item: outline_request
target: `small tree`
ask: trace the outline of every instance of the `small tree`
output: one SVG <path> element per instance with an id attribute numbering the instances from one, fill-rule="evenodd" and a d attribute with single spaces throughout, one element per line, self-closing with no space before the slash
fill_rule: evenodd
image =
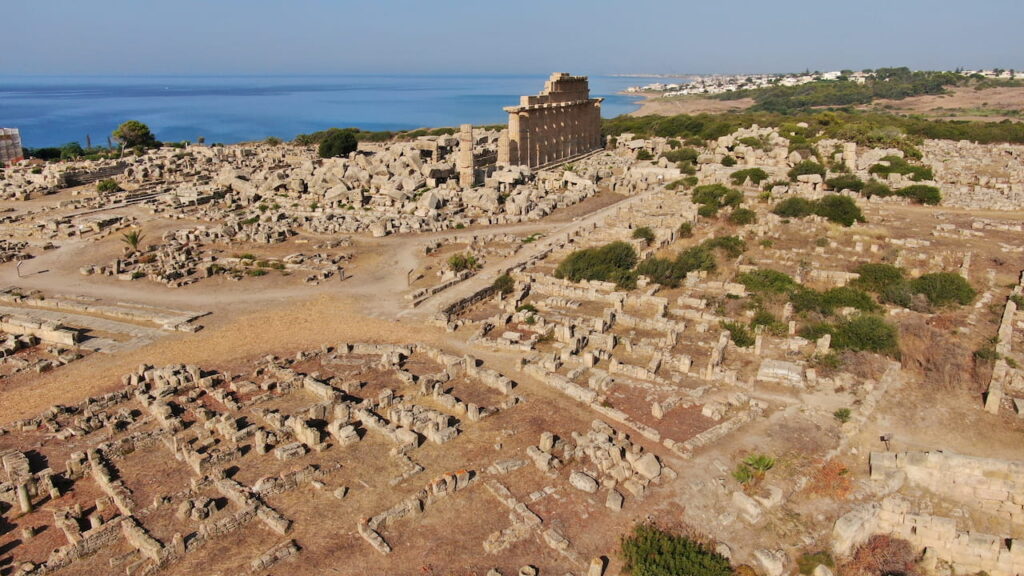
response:
<path id="1" fill-rule="evenodd" d="M 651 228 L 644 226 L 646 227 L 639 227 L 633 231 L 632 236 L 635 239 L 643 239 L 648 246 L 653 243 L 655 239 L 655 235 Z"/>
<path id="2" fill-rule="evenodd" d="M 493 289 L 503 295 L 511 293 L 514 289 L 515 284 L 514 279 L 507 273 L 498 277 L 493 284 Z"/>
<path id="3" fill-rule="evenodd" d="M 133 148 L 138 146 L 145 147 L 151 147 L 156 145 L 157 141 L 147 125 L 134 119 L 121 124 L 112 134 L 115 139 L 127 148 Z"/>
<path id="4" fill-rule="evenodd" d="M 143 233 L 137 229 L 132 230 L 122 234 L 122 240 L 129 248 L 133 252 L 137 252 L 144 237 Z"/>
<path id="5" fill-rule="evenodd" d="M 115 180 L 111 179 L 104 179 L 97 182 L 96 187 L 97 191 L 101 193 L 112 193 L 117 192 L 123 190 L 120 186 Z"/>
<path id="6" fill-rule="evenodd" d="M 332 132 L 323 139 L 319 146 L 319 156 L 322 158 L 327 158 L 347 156 L 358 148 L 358 142 L 355 136 L 351 131 L 342 130 Z"/>

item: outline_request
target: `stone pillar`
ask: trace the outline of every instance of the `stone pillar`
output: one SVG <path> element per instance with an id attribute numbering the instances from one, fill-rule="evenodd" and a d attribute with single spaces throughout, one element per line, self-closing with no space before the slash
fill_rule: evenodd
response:
<path id="1" fill-rule="evenodd" d="M 29 493 L 27 484 L 18 484 L 16 489 L 17 493 L 17 499 L 22 513 L 26 514 L 32 512 L 33 508 Z"/>
<path id="2" fill-rule="evenodd" d="M 843 143 L 843 161 L 852 172 L 856 172 L 858 168 L 857 165 L 858 158 L 857 157 L 857 143 Z"/>
<path id="3" fill-rule="evenodd" d="M 520 139 L 517 145 L 518 151 L 517 163 L 522 165 L 533 166 L 532 158 L 533 156 L 532 119 L 529 113 L 518 113 L 519 135 Z"/>
<path id="4" fill-rule="evenodd" d="M 497 158 L 496 161 L 499 166 L 506 166 L 510 165 L 510 145 L 509 130 L 505 129 L 499 133 Z"/>
<path id="5" fill-rule="evenodd" d="M 460 126 L 460 130 L 458 138 L 459 142 L 459 148 L 456 160 L 460 187 L 467 188 L 472 186 L 475 182 L 475 176 L 473 162 L 473 128 L 471 124 L 464 124 Z"/>

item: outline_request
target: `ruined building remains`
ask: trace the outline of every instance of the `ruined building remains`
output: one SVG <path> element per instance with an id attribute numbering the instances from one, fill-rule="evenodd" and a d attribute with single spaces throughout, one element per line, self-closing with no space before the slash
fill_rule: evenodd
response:
<path id="1" fill-rule="evenodd" d="M 23 156 L 22 145 L 19 130 L 12 128 L 0 128 L 0 168 L 23 160 Z"/>
<path id="2" fill-rule="evenodd" d="M 533 168 L 546 166 L 585 154 L 601 147 L 601 122 L 600 105 L 603 98 L 590 98 L 588 80 L 586 76 L 572 76 L 566 73 L 554 73 L 546 83 L 543 91 L 537 96 L 522 96 L 518 106 L 504 108 L 509 114 L 507 137 L 503 135 L 499 143 L 497 164 L 510 165 L 523 165 Z"/>

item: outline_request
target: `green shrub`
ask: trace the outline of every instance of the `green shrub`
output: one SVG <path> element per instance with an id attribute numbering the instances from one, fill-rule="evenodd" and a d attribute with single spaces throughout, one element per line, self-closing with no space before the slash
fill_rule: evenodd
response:
<path id="1" fill-rule="evenodd" d="M 760 269 L 740 274 L 737 278 L 737 281 L 745 286 L 747 290 L 757 293 L 774 293 L 778 294 L 792 292 L 800 286 L 789 275 L 772 269 Z"/>
<path id="2" fill-rule="evenodd" d="M 476 257 L 471 254 L 460 254 L 452 254 L 448 259 L 447 262 L 450 268 L 457 273 L 466 270 L 474 270 L 479 267 L 479 263 Z"/>
<path id="3" fill-rule="evenodd" d="M 1017 307 L 1018 310 L 1024 311 L 1024 295 L 1018 294 L 1011 294 L 1008 299 L 1008 300 L 1013 302 Z"/>
<path id="4" fill-rule="evenodd" d="M 635 239 L 643 239 L 648 246 L 653 243 L 655 239 L 655 235 L 652 229 L 645 226 L 634 229 L 632 236 Z"/>
<path id="5" fill-rule="evenodd" d="M 756 222 L 756 212 L 746 208 L 736 208 L 729 215 L 728 220 L 731 224 L 738 225 L 747 225 Z"/>
<path id="6" fill-rule="evenodd" d="M 685 278 L 687 271 L 670 259 L 652 257 L 645 260 L 639 264 L 636 270 L 638 274 L 646 276 L 652 281 L 663 286 L 670 288 L 678 287 L 683 278 Z"/>
<path id="7" fill-rule="evenodd" d="M 766 310 L 762 309 L 757 311 L 751 321 L 751 327 L 762 326 L 765 330 L 774 335 L 779 336 L 785 335 L 788 330 L 786 324 L 777 319 L 775 316 Z"/>
<path id="8" fill-rule="evenodd" d="M 254 277 L 258 277 L 266 275 L 268 273 L 266 270 L 258 268 L 249 268 L 251 269 L 246 269 L 245 273 L 249 276 Z"/>
<path id="9" fill-rule="evenodd" d="M 636 154 L 636 160 L 641 161 L 647 161 L 653 159 L 653 154 L 649 151 L 645 149 L 639 149 Z"/>
<path id="10" fill-rule="evenodd" d="M 850 420 L 851 416 L 851 410 L 848 408 L 841 408 L 834 411 L 833 415 L 835 419 L 841 423 L 846 423 Z"/>
<path id="11" fill-rule="evenodd" d="M 692 223 L 684 222 L 679 227 L 678 232 L 680 238 L 689 238 L 693 236 L 693 227 Z"/>
<path id="12" fill-rule="evenodd" d="M 727 155 L 722 158 L 721 164 L 726 167 L 731 167 L 736 165 L 737 161 L 732 155 Z"/>
<path id="13" fill-rule="evenodd" d="M 692 193 L 692 199 L 694 203 L 699 204 L 698 214 L 703 217 L 711 217 L 715 216 L 720 208 L 728 206 L 731 207 L 737 207 L 742 203 L 743 197 L 742 193 L 737 190 L 731 189 L 720 184 L 713 184 L 709 185 L 697 186 Z"/>
<path id="14" fill-rule="evenodd" d="M 867 263 L 859 265 L 854 271 L 860 276 L 850 284 L 864 290 L 878 294 L 883 293 L 887 288 L 904 283 L 905 279 L 902 269 L 885 263 Z"/>
<path id="15" fill-rule="evenodd" d="M 860 192 L 864 196 L 869 198 L 873 196 L 885 197 L 892 196 L 893 192 L 889 186 L 883 183 L 873 179 L 866 182 Z"/>
<path id="16" fill-rule="evenodd" d="M 635 287 L 636 277 L 632 270 L 637 263 L 637 254 L 633 247 L 625 242 L 617 241 L 598 248 L 588 248 L 571 253 L 560 263 L 555 272 L 555 276 L 577 282 L 581 280 L 594 280 L 610 282 L 615 282 L 625 289 L 631 284 Z"/>
<path id="17" fill-rule="evenodd" d="M 112 193 L 117 192 L 122 190 L 121 186 L 113 179 L 105 179 L 99 180 L 96 184 L 96 188 L 97 192 L 104 193 Z"/>
<path id="18" fill-rule="evenodd" d="M 708 218 L 712 218 L 716 216 L 719 210 L 719 206 L 712 204 L 701 204 L 699 207 L 697 212 L 700 217 Z"/>
<path id="19" fill-rule="evenodd" d="M 832 334 L 831 346 L 838 350 L 869 351 L 896 357 L 899 351 L 898 346 L 898 329 L 879 316 L 863 314 L 835 323 L 820 323 L 806 326 L 800 330 L 800 335 L 810 340 L 816 340 L 825 334 Z"/>
<path id="20" fill-rule="evenodd" d="M 962 305 L 970 304 L 976 295 L 975 291 L 965 279 L 958 274 L 946 272 L 921 275 L 923 276 L 910 281 L 910 290 L 915 294 L 924 294 L 931 304 L 937 306 L 942 306 L 956 303 Z"/>
<path id="21" fill-rule="evenodd" d="M 711 249 L 705 243 L 682 251 L 676 257 L 675 264 L 679 269 L 683 271 L 683 275 L 691 271 L 703 271 L 710 272 L 714 271 L 717 267 L 716 261 Z"/>
<path id="22" fill-rule="evenodd" d="M 673 163 L 679 164 L 680 163 L 694 165 L 698 159 L 699 153 L 696 149 L 689 147 L 678 148 L 662 154 L 662 157 Z"/>
<path id="23" fill-rule="evenodd" d="M 793 293 L 791 300 L 796 311 L 800 312 L 811 311 L 830 316 L 837 308 L 849 307 L 866 312 L 874 312 L 879 310 L 879 306 L 871 296 L 867 293 L 852 287 L 845 286 L 834 288 L 821 292 L 809 289 L 802 289 Z"/>
<path id="24" fill-rule="evenodd" d="M 823 180 L 826 176 L 826 170 L 824 166 L 812 160 L 803 160 L 795 165 L 789 170 L 787 174 L 791 182 L 796 182 L 799 176 L 805 175 L 818 174 Z"/>
<path id="25" fill-rule="evenodd" d="M 938 205 L 941 201 L 942 197 L 939 189 L 933 186 L 923 185 L 913 185 L 897 190 L 895 193 L 896 195 L 910 199 L 914 202 L 919 204 L 934 205 Z"/>
<path id="26" fill-rule="evenodd" d="M 318 153 L 321 158 L 343 157 L 355 151 L 358 147 L 358 142 L 354 132 L 347 130 L 338 130 L 332 132 L 323 138 L 319 145 Z"/>
<path id="27" fill-rule="evenodd" d="M 864 217 L 860 209 L 852 199 L 846 196 L 835 194 L 829 194 L 814 203 L 815 207 L 815 214 L 828 220 L 842 225 L 848 227 L 857 222 L 865 222 Z"/>
<path id="28" fill-rule="evenodd" d="M 832 189 L 836 191 L 849 190 L 856 192 L 861 192 L 866 184 L 859 178 L 851 174 L 845 174 L 826 180 L 826 184 Z"/>
<path id="29" fill-rule="evenodd" d="M 664 531 L 652 524 L 638 524 L 629 535 L 622 538 L 620 544 L 620 552 L 626 573 L 632 576 L 732 576 L 732 569 L 728 559 L 698 542 L 687 537 Z"/>
<path id="30" fill-rule="evenodd" d="M 688 189 L 696 186 L 698 179 L 696 176 L 688 176 L 674 181 L 664 186 L 668 190 L 675 190 L 680 188 L 684 189 Z"/>
<path id="31" fill-rule="evenodd" d="M 741 347 L 748 347 L 753 346 L 755 342 L 755 338 L 747 326 L 738 322 L 724 321 L 721 324 L 722 328 L 729 331 L 731 339 L 736 346 Z"/>
<path id="32" fill-rule="evenodd" d="M 273 136 L 269 136 L 264 140 L 264 144 L 276 147 L 282 143 L 282 141 L 280 138 Z"/>
<path id="33" fill-rule="evenodd" d="M 802 197 L 789 197 L 775 205 L 772 210 L 773 213 L 784 218 L 802 218 L 814 213 L 814 203 Z"/>
<path id="34" fill-rule="evenodd" d="M 492 288 L 499 293 L 503 295 L 509 294 L 514 290 L 515 284 L 514 279 L 509 274 L 505 273 L 495 279 Z"/>
<path id="35" fill-rule="evenodd" d="M 730 175 L 730 179 L 734 185 L 742 185 L 748 178 L 755 187 L 768 178 L 768 174 L 761 168 L 750 168 L 736 171 Z"/>
<path id="36" fill-rule="evenodd" d="M 878 163 L 869 168 L 869 173 L 884 176 L 895 173 L 909 176 L 912 181 L 933 180 L 933 173 L 931 168 L 927 167 L 911 165 L 904 159 L 897 156 L 890 155 L 882 158 L 881 160 L 889 164 Z"/>
<path id="37" fill-rule="evenodd" d="M 702 246 L 712 250 L 720 250 L 724 252 L 731 258 L 738 258 L 747 248 L 746 242 L 741 238 L 734 236 L 722 236 L 709 239 L 703 242 Z"/>

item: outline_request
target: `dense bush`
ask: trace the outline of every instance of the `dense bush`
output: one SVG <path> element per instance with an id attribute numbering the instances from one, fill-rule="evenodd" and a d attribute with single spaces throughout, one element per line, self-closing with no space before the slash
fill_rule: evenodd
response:
<path id="1" fill-rule="evenodd" d="M 793 278 L 786 274 L 772 269 L 759 269 L 741 274 L 737 277 L 737 281 L 745 286 L 748 291 L 758 293 L 774 293 L 779 294 L 791 292 L 799 287 Z"/>
<path id="2" fill-rule="evenodd" d="M 693 227 L 692 223 L 688 222 L 683 222 L 679 227 L 678 232 L 680 238 L 689 238 L 693 236 Z"/>
<path id="3" fill-rule="evenodd" d="M 826 184 L 832 189 L 836 191 L 849 190 L 856 192 L 861 192 L 866 184 L 859 178 L 851 174 L 846 174 L 831 178 L 826 180 Z"/>
<path id="4" fill-rule="evenodd" d="M 805 288 L 794 292 L 791 299 L 795 310 L 799 312 L 811 311 L 826 315 L 830 315 L 838 308 L 848 307 L 867 312 L 879 311 L 879 307 L 870 294 L 852 287 L 837 287 L 821 292 Z"/>
<path id="5" fill-rule="evenodd" d="M 810 340 L 816 340 L 825 334 L 832 334 L 831 346 L 838 350 L 868 351 L 893 356 L 898 356 L 898 331 L 896 327 L 886 322 L 883 318 L 874 315 L 862 314 L 849 319 L 833 323 L 819 323 L 806 326 L 800 330 L 800 335 Z"/>
<path id="6" fill-rule="evenodd" d="M 755 345 L 755 338 L 747 326 L 738 322 L 724 321 L 721 324 L 722 328 L 730 332 L 730 338 L 736 346 L 744 348 Z"/>
<path id="7" fill-rule="evenodd" d="M 883 183 L 873 179 L 866 182 L 860 192 L 862 195 L 869 198 L 873 196 L 887 197 L 893 195 L 893 192 L 889 186 Z"/>
<path id="8" fill-rule="evenodd" d="M 347 132 L 353 134 L 357 141 L 382 142 L 390 140 L 398 135 L 398 133 L 387 131 L 380 131 L 376 132 L 359 130 L 359 128 L 350 127 L 348 128 L 332 128 L 308 134 L 301 134 L 295 137 L 293 143 L 306 146 L 313 145 L 319 145 L 326 139 L 336 133 L 341 132 Z M 444 132 L 452 129 L 440 129 L 436 132 Z M 426 131 L 426 133 L 432 133 L 436 131 Z"/>
<path id="9" fill-rule="evenodd" d="M 511 293 L 514 289 L 514 279 L 507 273 L 497 277 L 492 286 L 494 290 L 503 295 Z"/>
<path id="10" fill-rule="evenodd" d="M 826 177 L 826 170 L 824 166 L 812 160 L 803 160 L 792 167 L 787 174 L 791 182 L 796 182 L 799 176 L 806 175 L 817 174 L 823 179 Z"/>
<path id="11" fill-rule="evenodd" d="M 921 153 L 912 144 L 923 139 L 968 140 L 986 144 L 1003 142 L 1024 143 L 1024 123 L 951 120 L 931 120 L 913 116 L 897 116 L 892 114 L 849 110 L 838 110 L 826 112 L 809 111 L 786 115 L 772 112 L 748 111 L 723 114 L 710 114 L 666 116 L 621 116 L 603 121 L 603 133 L 612 136 L 627 132 L 643 137 L 657 136 L 682 138 L 694 141 L 714 139 L 753 125 L 778 127 L 781 135 L 791 141 L 791 150 L 809 150 L 812 138 L 823 137 L 849 141 L 872 148 L 897 148 L 903 150 L 907 157 L 918 158 Z M 808 127 L 800 127 L 796 123 L 807 123 Z M 743 91 L 731 94 L 739 96 Z"/>
<path id="12" fill-rule="evenodd" d="M 692 201 L 701 206 L 698 210 L 698 214 L 705 217 L 711 217 L 715 216 L 720 208 L 728 206 L 737 207 L 742 203 L 743 197 L 742 193 L 737 190 L 732 189 L 720 184 L 712 184 L 695 187 L 692 194 Z"/>
<path id="13" fill-rule="evenodd" d="M 685 147 L 681 148 L 677 148 L 664 153 L 661 155 L 670 162 L 678 164 L 680 163 L 692 165 L 696 163 L 699 153 L 695 148 L 689 147 Z"/>
<path id="14" fill-rule="evenodd" d="M 713 250 L 717 249 L 723 251 L 731 258 L 736 258 L 746 251 L 747 247 L 746 242 L 741 238 L 734 236 L 723 236 L 709 239 L 703 242 L 702 246 Z"/>
<path id="15" fill-rule="evenodd" d="M 355 151 L 359 145 L 354 132 L 343 130 L 338 130 L 329 134 L 320 142 L 318 150 L 319 156 L 323 158 L 343 157 Z"/>
<path id="16" fill-rule="evenodd" d="M 475 256 L 471 254 L 455 254 L 450 256 L 447 262 L 451 269 L 456 272 L 461 272 L 465 270 L 474 270 L 479 267 L 479 263 Z"/>
<path id="17" fill-rule="evenodd" d="M 775 214 L 785 218 L 800 218 L 805 217 L 814 213 L 814 203 L 802 197 L 789 197 L 775 205 L 772 211 Z"/>
<path id="18" fill-rule="evenodd" d="M 861 211 L 854 201 L 850 197 L 833 194 L 827 194 L 819 200 L 813 201 L 798 197 L 790 197 L 775 205 L 772 212 L 785 218 L 800 218 L 813 214 L 820 216 L 844 226 L 850 226 L 855 222 L 864 222 L 865 220 Z"/>
<path id="19" fill-rule="evenodd" d="M 769 177 L 767 173 L 762 168 L 750 168 L 736 171 L 730 175 L 730 179 L 734 185 L 740 186 L 749 178 L 752 184 L 756 186 Z"/>
<path id="20" fill-rule="evenodd" d="M 879 294 L 882 294 L 885 290 L 893 286 L 899 285 L 905 283 L 905 278 L 902 269 L 888 264 L 880 263 L 865 263 L 857 267 L 854 271 L 860 276 L 850 284 L 851 286 Z"/>
<path id="21" fill-rule="evenodd" d="M 917 181 L 928 180 L 932 180 L 934 176 L 931 168 L 923 166 L 917 166 L 909 164 L 906 160 L 898 156 L 891 155 L 881 158 L 882 162 L 875 164 L 868 169 L 869 173 L 882 176 L 886 176 L 890 174 L 896 173 L 909 176 L 911 180 Z"/>
<path id="22" fill-rule="evenodd" d="M 865 222 L 864 217 L 860 209 L 851 197 L 834 194 L 830 194 L 824 196 L 815 203 L 815 214 L 825 218 L 830 221 L 835 222 L 848 227 L 857 222 Z"/>
<path id="23" fill-rule="evenodd" d="M 117 192 L 122 190 L 122 188 L 115 180 L 111 179 L 105 179 L 99 180 L 96 184 L 96 188 L 97 192 L 104 193 L 112 193 Z"/>
<path id="24" fill-rule="evenodd" d="M 641 524 L 634 527 L 632 533 L 622 538 L 620 544 L 620 552 L 626 572 L 632 576 L 732 576 L 732 570 L 728 559 L 698 542 L 689 538 L 664 531 L 651 524 Z"/>
<path id="25" fill-rule="evenodd" d="M 731 224 L 740 225 L 745 225 L 757 222 L 756 213 L 752 210 L 745 208 L 736 208 L 729 215 L 728 220 Z"/>
<path id="26" fill-rule="evenodd" d="M 902 197 L 908 198 L 918 204 L 937 205 L 941 202 L 941 193 L 939 189 L 933 186 L 923 185 L 913 185 L 897 190 L 895 194 Z"/>
<path id="27" fill-rule="evenodd" d="M 651 160 L 654 158 L 653 154 L 649 151 L 645 149 L 639 149 L 636 154 L 636 160 L 641 161 L 646 161 Z"/>
<path id="28" fill-rule="evenodd" d="M 635 274 L 632 270 L 637 265 L 637 254 L 633 247 L 626 242 L 616 241 L 601 247 L 584 249 L 572 253 L 561 262 L 555 272 L 555 276 L 577 282 L 581 280 L 596 280 L 610 282 L 614 282 L 623 288 L 635 287 Z"/>
<path id="29" fill-rule="evenodd" d="M 648 246 L 653 243 L 655 239 L 655 235 L 652 229 L 645 226 L 637 228 L 633 231 L 632 236 L 635 239 L 643 239 Z"/>
<path id="30" fill-rule="evenodd" d="M 961 275 L 953 273 L 943 272 L 923 275 L 911 281 L 910 286 L 911 291 L 916 294 L 923 294 L 933 306 L 942 306 L 956 303 L 962 305 L 967 305 L 974 299 L 976 292 Z"/>
<path id="31" fill-rule="evenodd" d="M 691 247 L 678 253 L 675 259 L 658 258 L 654 257 L 644 260 L 636 269 L 637 274 L 645 275 L 654 282 L 670 288 L 678 287 L 680 283 L 691 271 L 714 271 L 717 267 L 714 251 L 719 249 L 733 258 L 738 257 L 746 248 L 746 244 L 742 239 L 732 236 L 726 236 L 707 240 L 699 245 Z"/>
<path id="32" fill-rule="evenodd" d="M 722 158 L 721 164 L 726 167 L 731 167 L 737 165 L 737 159 L 730 155 L 727 155 Z"/>

